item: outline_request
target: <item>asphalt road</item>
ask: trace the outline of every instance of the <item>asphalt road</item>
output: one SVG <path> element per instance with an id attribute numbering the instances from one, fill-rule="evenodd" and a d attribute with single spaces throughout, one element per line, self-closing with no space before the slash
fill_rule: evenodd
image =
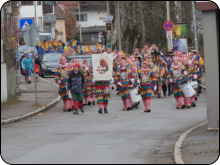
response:
<path id="1" fill-rule="evenodd" d="M 84 107 L 85 113 L 80 113 L 77 115 L 73 115 L 72 112 L 62 112 L 62 100 L 56 106 L 45 112 L 40 116 L 36 116 L 27 120 L 1 127 L 1 156 L 7 163 L 14 164 L 26 163 L 33 164 L 65 164 L 90 163 L 105 164 L 109 163 L 148 164 L 156 163 L 154 154 L 158 147 L 165 141 L 176 134 L 179 135 L 190 127 L 206 120 L 206 100 L 203 93 L 196 102 L 197 106 L 195 108 L 175 110 L 176 104 L 173 96 L 159 99 L 153 98 L 151 106 L 152 113 L 144 113 L 144 106 L 142 101 L 138 109 L 127 111 L 122 111 L 123 105 L 121 99 L 115 94 L 115 90 L 112 90 L 108 108 L 109 114 L 98 114 L 98 105 L 93 105 Z M 45 78 L 49 81 L 54 82 L 53 78 Z"/>

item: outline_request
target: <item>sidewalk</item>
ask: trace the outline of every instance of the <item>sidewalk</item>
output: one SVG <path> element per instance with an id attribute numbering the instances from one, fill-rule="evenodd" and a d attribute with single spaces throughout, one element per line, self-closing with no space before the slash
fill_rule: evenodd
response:
<path id="1" fill-rule="evenodd" d="M 27 84 L 24 79 L 24 76 L 21 75 L 20 84 L 19 83 L 19 88 L 21 92 L 21 96 L 18 96 L 19 101 L 16 102 L 1 109 L 1 121 L 9 119 L 18 117 L 34 111 L 42 107 L 37 107 L 31 106 L 36 103 L 35 94 L 35 89 L 33 75 L 32 76 L 32 80 L 31 84 Z M 45 106 L 51 102 L 55 99 L 57 99 L 58 95 L 57 87 L 51 83 L 44 81 L 40 78 L 39 77 L 39 82 L 36 82 L 37 86 L 37 89 L 38 103 L 44 106 Z"/>
<path id="2" fill-rule="evenodd" d="M 187 136 L 183 143 L 182 148 L 182 157 L 185 164 L 211 164 L 215 162 L 218 159 L 219 155 L 219 130 L 211 131 L 207 131 L 207 124 L 204 125 L 199 127 L 195 129 L 190 133 Z"/>

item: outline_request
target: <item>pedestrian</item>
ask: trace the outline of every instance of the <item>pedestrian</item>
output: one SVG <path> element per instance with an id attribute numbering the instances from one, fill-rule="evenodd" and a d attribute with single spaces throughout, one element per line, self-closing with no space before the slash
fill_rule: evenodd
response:
<path id="1" fill-rule="evenodd" d="M 36 78 L 36 82 L 39 82 L 39 78 L 38 80 L 40 72 L 40 66 L 39 68 L 40 64 L 40 60 L 37 58 L 35 52 L 34 54 L 34 60 L 35 68 L 35 72 L 36 76 L 35 76 Z"/>
<path id="2" fill-rule="evenodd" d="M 31 82 L 31 72 L 33 68 L 33 63 L 32 59 L 28 56 L 28 53 L 25 53 L 25 58 L 23 58 L 22 63 L 22 67 L 24 71 L 25 69 L 25 72 L 27 84 L 30 84 Z"/>
<path id="3" fill-rule="evenodd" d="M 80 109 L 82 113 L 84 113 L 83 104 L 83 93 L 82 93 L 85 89 L 85 82 L 84 77 L 82 73 L 81 71 L 80 73 L 80 65 L 77 63 L 76 63 L 73 65 L 74 69 L 69 72 L 68 86 L 67 87 L 68 92 L 71 92 L 72 98 L 73 96 L 74 104 L 74 110 L 73 114 L 78 114 L 78 108 Z"/>

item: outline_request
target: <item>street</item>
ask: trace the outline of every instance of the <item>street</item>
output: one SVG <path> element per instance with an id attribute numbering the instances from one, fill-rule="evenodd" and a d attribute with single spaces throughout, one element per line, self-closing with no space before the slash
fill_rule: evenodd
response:
<path id="1" fill-rule="evenodd" d="M 155 160 L 154 153 L 162 143 L 171 137 L 180 134 L 189 128 L 207 119 L 206 104 L 206 100 L 204 90 L 196 102 L 196 107 L 187 109 L 176 109 L 176 102 L 173 96 L 152 99 L 151 109 L 151 113 L 144 113 L 144 106 L 141 101 L 139 108 L 128 111 L 122 111 L 123 105 L 120 96 L 117 96 L 115 90 L 113 90 L 109 101 L 108 114 L 98 114 L 98 105 L 84 106 L 85 112 L 74 115 L 70 112 L 62 112 L 63 103 L 62 99 L 57 105 L 45 112 L 40 116 L 36 116 L 20 122 L 2 126 L 1 131 L 1 153 L 2 157 L 7 163 L 26 164 L 62 164 L 85 164 L 89 163 L 106 164 L 118 163 L 129 164 L 156 164 Z M 54 79 L 49 76 L 46 80 L 54 83 Z"/>

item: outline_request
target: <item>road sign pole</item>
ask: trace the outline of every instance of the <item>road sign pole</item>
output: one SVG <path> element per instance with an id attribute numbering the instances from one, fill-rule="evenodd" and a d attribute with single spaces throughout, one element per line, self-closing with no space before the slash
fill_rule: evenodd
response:
<path id="1" fill-rule="evenodd" d="M 36 104 L 38 104 L 37 90 L 36 79 L 35 66 L 34 53 L 32 49 L 31 49 L 33 64 L 33 69 L 34 77 L 35 91 Z M 32 29 L 28 30 L 30 31 L 30 42 L 31 48 L 33 46 L 32 43 L 33 35 L 32 37 L 33 33 L 33 30 Z"/>
<path id="2" fill-rule="evenodd" d="M 170 14 L 169 1 L 166 1 L 167 9 L 167 20 L 170 21 Z M 172 39 L 168 38 L 168 50 L 171 49 L 171 40 Z"/>

